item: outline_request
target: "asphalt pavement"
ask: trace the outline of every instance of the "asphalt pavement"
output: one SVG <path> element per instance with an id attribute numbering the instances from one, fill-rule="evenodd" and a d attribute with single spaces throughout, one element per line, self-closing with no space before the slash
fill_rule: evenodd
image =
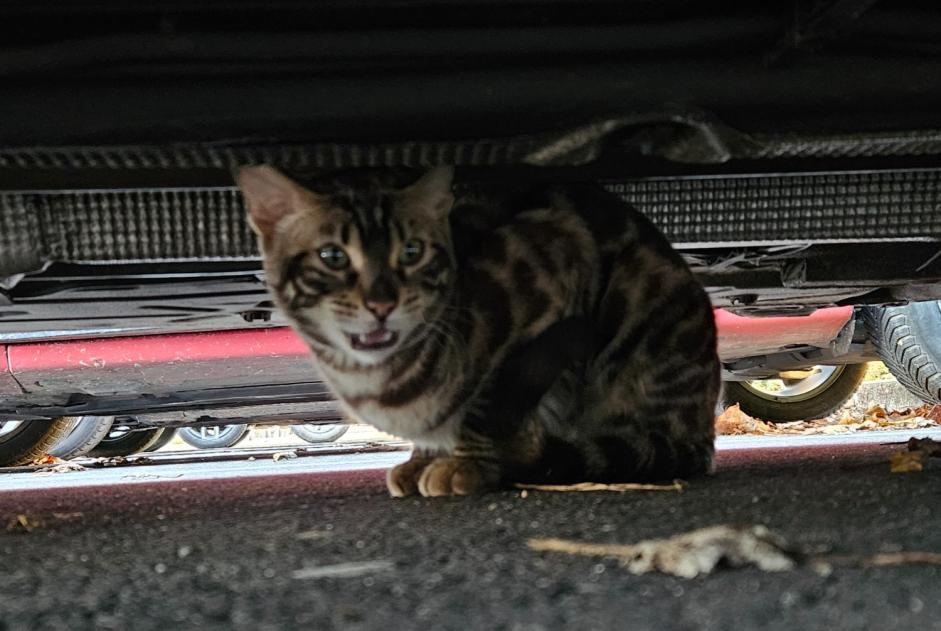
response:
<path id="1" fill-rule="evenodd" d="M 558 537 L 590 542 L 631 543 L 718 524 L 765 524 L 805 552 L 856 555 L 904 551 L 941 551 L 941 462 L 935 461 L 920 473 L 890 474 L 888 460 L 905 436 L 882 435 L 865 444 L 840 436 L 788 445 L 723 440 L 715 476 L 691 482 L 685 492 L 563 493 L 506 491 L 473 498 L 393 500 L 385 494 L 382 470 L 405 453 L 352 446 L 345 451 L 274 459 L 270 452 L 246 458 L 226 453 L 201 462 L 191 454 L 138 464 L 58 474 L 23 471 L 0 474 L 0 631 L 35 629 L 507 629 L 941 629 L 941 566 L 835 567 L 830 573 L 808 566 L 774 574 L 753 568 L 721 569 L 708 576 L 688 580 L 661 574 L 631 575 L 614 560 L 531 551 L 525 544 L 530 537 Z"/>

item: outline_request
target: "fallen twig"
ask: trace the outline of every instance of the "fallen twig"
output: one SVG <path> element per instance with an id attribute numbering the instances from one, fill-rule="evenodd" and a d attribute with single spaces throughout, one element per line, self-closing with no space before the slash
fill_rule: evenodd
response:
<path id="1" fill-rule="evenodd" d="M 366 562 L 352 562 L 321 566 L 308 567 L 297 570 L 292 573 L 292 578 L 299 579 L 342 578 L 347 578 L 391 570 L 395 565 L 389 561 L 368 561 Z"/>
<path id="2" fill-rule="evenodd" d="M 882 553 L 871 555 L 818 555 L 810 558 L 810 562 L 814 564 L 823 564 L 848 567 L 868 568 L 875 567 L 894 567 L 910 565 L 941 565 L 941 553 L 918 551 L 905 551 L 893 553 Z"/>
<path id="3" fill-rule="evenodd" d="M 805 555 L 789 547 L 783 538 L 761 525 L 749 526 L 717 526 L 696 530 L 666 539 L 645 540 L 634 544 L 596 544 L 560 539 L 530 539 L 527 545 L 534 551 L 555 552 L 573 555 L 617 558 L 626 569 L 635 574 L 658 571 L 689 579 L 710 572 L 723 564 L 733 567 L 751 564 L 765 571 L 782 571 L 805 565 L 829 574 L 833 566 L 864 568 L 915 565 L 941 565 L 941 553 L 921 551 L 910 551 L 869 555 Z"/>
<path id="4" fill-rule="evenodd" d="M 613 483 L 609 484 L 587 482 L 568 485 L 557 485 L 525 484 L 519 483 L 514 486 L 519 489 L 556 492 L 591 492 L 600 491 L 617 492 L 640 491 L 669 491 L 682 492 L 688 485 L 687 481 L 675 480 L 670 484 Z"/>
<path id="5" fill-rule="evenodd" d="M 527 543 L 531 549 L 578 555 L 616 557 L 627 570 L 636 574 L 658 571 L 686 578 L 710 573 L 722 562 L 730 566 L 754 565 L 765 571 L 779 571 L 791 569 L 797 565 L 797 555 L 788 549 L 784 540 L 764 526 L 731 526 L 723 525 L 696 530 L 666 539 L 655 539 L 627 545 L 591 544 L 559 539 L 532 539 Z"/>

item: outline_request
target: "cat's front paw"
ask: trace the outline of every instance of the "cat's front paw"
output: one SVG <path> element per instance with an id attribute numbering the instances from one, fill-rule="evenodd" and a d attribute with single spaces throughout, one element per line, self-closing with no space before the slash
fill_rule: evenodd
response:
<path id="1" fill-rule="evenodd" d="M 388 491 L 392 497 L 404 497 L 417 494 L 419 490 L 418 482 L 423 470 L 435 459 L 413 455 L 409 460 L 388 470 L 386 478 Z"/>
<path id="2" fill-rule="evenodd" d="M 419 492 L 426 497 L 433 497 L 457 495 L 470 495 L 495 489 L 499 482 L 499 471 L 491 465 L 477 460 L 455 457 L 438 457 L 425 467 L 418 479 L 417 486 Z"/>

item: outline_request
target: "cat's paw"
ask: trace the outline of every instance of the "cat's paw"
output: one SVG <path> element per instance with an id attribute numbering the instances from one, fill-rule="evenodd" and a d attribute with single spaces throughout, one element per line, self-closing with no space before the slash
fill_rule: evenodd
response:
<path id="1" fill-rule="evenodd" d="M 499 472 L 493 467 L 473 459 L 454 457 L 439 457 L 425 467 L 418 479 L 417 486 L 419 492 L 426 497 L 433 497 L 457 495 L 469 495 L 495 489 L 499 481 Z"/>
<path id="2" fill-rule="evenodd" d="M 423 470 L 434 460 L 430 458 L 413 457 L 408 460 L 388 470 L 386 478 L 387 486 L 389 492 L 392 497 L 403 497 L 418 494 L 419 490 L 418 482 Z"/>

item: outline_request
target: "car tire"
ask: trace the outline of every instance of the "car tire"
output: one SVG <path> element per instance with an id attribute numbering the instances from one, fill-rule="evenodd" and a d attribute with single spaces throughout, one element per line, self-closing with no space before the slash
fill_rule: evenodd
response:
<path id="1" fill-rule="evenodd" d="M 49 455 L 65 459 L 69 459 L 86 455 L 108 434 L 115 418 L 108 416 L 83 416 L 81 417 L 71 417 L 73 421 L 71 431 L 49 451 Z"/>
<path id="2" fill-rule="evenodd" d="M 89 456 L 105 458 L 122 457 L 145 451 L 159 441 L 164 432 L 172 430 L 168 428 L 150 428 L 139 430 L 129 430 L 122 432 L 114 427 L 110 433 L 93 449 L 88 454 Z"/>
<path id="3" fill-rule="evenodd" d="M 349 429 L 349 425 L 343 423 L 335 424 L 320 424 L 308 423 L 310 424 L 292 425 L 291 429 L 293 433 L 307 442 L 315 444 L 320 443 L 333 442 L 343 436 Z"/>
<path id="4" fill-rule="evenodd" d="M 158 440 L 144 451 L 148 453 L 154 452 L 160 449 L 170 442 L 176 435 L 176 428 L 165 428 L 165 431 L 162 432 Z"/>
<path id="5" fill-rule="evenodd" d="M 59 440 L 66 436 L 73 426 L 73 419 L 69 417 L 62 417 L 50 421 L 46 420 L 14 421 L 0 421 L 0 466 L 13 466 L 29 464 L 36 459 L 47 454 Z"/>
<path id="6" fill-rule="evenodd" d="M 870 335 L 880 357 L 890 372 L 909 392 L 927 402 L 941 403 L 941 301 L 911 303 L 897 307 L 869 308 L 865 310 L 865 321 L 869 329 Z"/>
<path id="7" fill-rule="evenodd" d="M 726 405 L 739 404 L 741 410 L 753 417 L 772 422 L 785 422 L 816 419 L 825 417 L 837 410 L 853 395 L 866 373 L 866 363 L 833 366 L 833 370 L 822 383 L 801 395 L 783 396 L 762 392 L 745 382 L 725 382 L 724 387 L 724 400 Z"/>
<path id="8" fill-rule="evenodd" d="M 197 427 L 185 427 L 178 430 L 178 434 L 183 441 L 192 446 L 199 449 L 229 448 L 236 445 L 247 437 L 250 426 L 242 424 L 232 424 L 234 425 Z M 217 434 L 213 435 L 207 430 L 218 430 Z"/>

